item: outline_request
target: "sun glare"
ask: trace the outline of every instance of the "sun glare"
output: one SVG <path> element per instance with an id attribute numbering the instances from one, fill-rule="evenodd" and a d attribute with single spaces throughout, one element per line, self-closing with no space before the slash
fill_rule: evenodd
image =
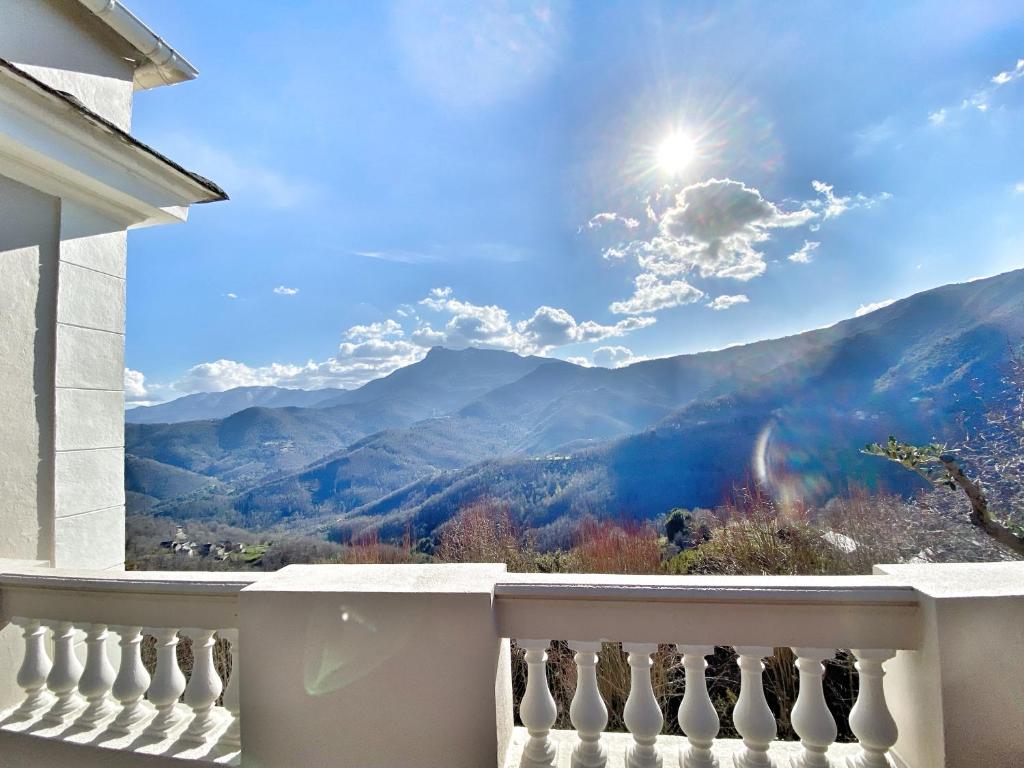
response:
<path id="1" fill-rule="evenodd" d="M 675 174 L 680 172 L 693 160 L 695 153 L 695 145 L 691 138 L 680 132 L 674 131 L 661 142 L 656 151 L 656 162 L 658 167 L 669 174 Z"/>

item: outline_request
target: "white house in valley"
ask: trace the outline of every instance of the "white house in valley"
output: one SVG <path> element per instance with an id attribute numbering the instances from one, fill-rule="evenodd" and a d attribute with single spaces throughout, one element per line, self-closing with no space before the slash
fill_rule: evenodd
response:
<path id="1" fill-rule="evenodd" d="M 504 565 L 290 566 L 274 573 L 124 572 L 123 393 L 126 230 L 186 220 L 190 205 L 227 199 L 219 187 L 131 137 L 134 93 L 195 78 L 196 69 L 116 0 L 0 0 L 0 767 L 167 768 L 226 764 L 254 768 L 658 768 L 1009 768 L 1024 765 L 1024 572 L 1020 563 L 876 566 L 874 575 L 854 577 L 669 577 L 507 573 Z M 780 741 L 763 680 L 764 661 L 777 648 L 792 648 L 799 694 L 789 716 L 799 741 Z M 837 724 L 823 693 L 823 664 L 841 650 L 857 658 L 858 695 L 848 720 L 855 740 L 837 744 Z M 742 683 L 729 713 L 740 738 L 720 738 L 720 714 L 708 692 L 705 658 L 729 647 Z M 609 706 L 598 685 L 605 643 L 621 644 L 628 657 L 629 694 L 621 712 L 626 732 L 606 733 Z M 572 703 L 561 722 L 550 688 L 548 651 L 555 640 L 575 650 Z M 662 712 L 652 683 L 652 655 L 670 652 L 686 684 L 679 712 Z M 523 652 L 528 679 L 516 712 L 511 660 Z M 178 644 L 190 639 L 187 670 L 179 663 Z M 664 734 L 667 717 L 675 718 L 681 736 Z M 143 664 L 144 641 L 156 663 Z"/>

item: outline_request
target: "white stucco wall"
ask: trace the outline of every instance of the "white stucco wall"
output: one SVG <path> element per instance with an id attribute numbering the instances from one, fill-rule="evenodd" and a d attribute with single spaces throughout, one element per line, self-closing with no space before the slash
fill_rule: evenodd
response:
<path id="1" fill-rule="evenodd" d="M 65 200 L 61 206 L 58 285 L 55 332 L 55 401 L 53 562 L 56 567 L 121 568 L 124 561 L 124 421 L 123 386 L 125 301 L 126 234 L 119 224 Z"/>
<path id="2" fill-rule="evenodd" d="M 48 560 L 61 567 L 119 568 L 124 562 L 123 417 L 123 378 L 126 236 L 121 226 L 71 203 L 47 196 L 0 176 L 0 420 L 3 424 L 0 458 L 0 558 Z"/>
<path id="3" fill-rule="evenodd" d="M 54 354 L 60 201 L 0 176 L 0 394 L 0 422 L 3 426 L 0 455 L 0 558 L 49 560 L 51 555 L 53 504 Z"/>
<path id="4" fill-rule="evenodd" d="M 130 127 L 135 63 L 129 60 L 139 55 L 121 38 L 99 21 L 85 8 L 77 2 L 54 0 L 0 0 L 0 55 L 49 85 L 73 95 L 89 108 L 126 130 Z"/>

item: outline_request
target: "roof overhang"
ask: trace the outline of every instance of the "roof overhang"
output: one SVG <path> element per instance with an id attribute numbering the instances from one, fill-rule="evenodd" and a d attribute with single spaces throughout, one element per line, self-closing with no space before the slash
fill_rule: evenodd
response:
<path id="1" fill-rule="evenodd" d="M 198 75 L 197 70 L 181 55 L 156 34 L 143 22 L 117 0 L 78 0 L 87 9 L 138 52 L 144 60 L 137 67 L 134 74 L 134 90 L 143 90 L 193 79 Z"/>
<path id="2" fill-rule="evenodd" d="M 54 89 L 0 58 L 0 173 L 48 194 L 73 199 L 131 228 L 186 220 L 188 205 L 228 199 L 226 194 L 216 184 L 181 167 L 90 110 L 68 94 Z"/>

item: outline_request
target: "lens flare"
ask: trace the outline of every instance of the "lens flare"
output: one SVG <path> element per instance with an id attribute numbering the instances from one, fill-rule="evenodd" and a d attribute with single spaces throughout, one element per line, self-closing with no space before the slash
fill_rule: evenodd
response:
<path id="1" fill-rule="evenodd" d="M 663 139 L 656 151 L 656 164 L 660 169 L 673 176 L 685 169 L 693 160 L 696 154 L 696 145 L 692 138 L 680 131 L 674 131 Z"/>

